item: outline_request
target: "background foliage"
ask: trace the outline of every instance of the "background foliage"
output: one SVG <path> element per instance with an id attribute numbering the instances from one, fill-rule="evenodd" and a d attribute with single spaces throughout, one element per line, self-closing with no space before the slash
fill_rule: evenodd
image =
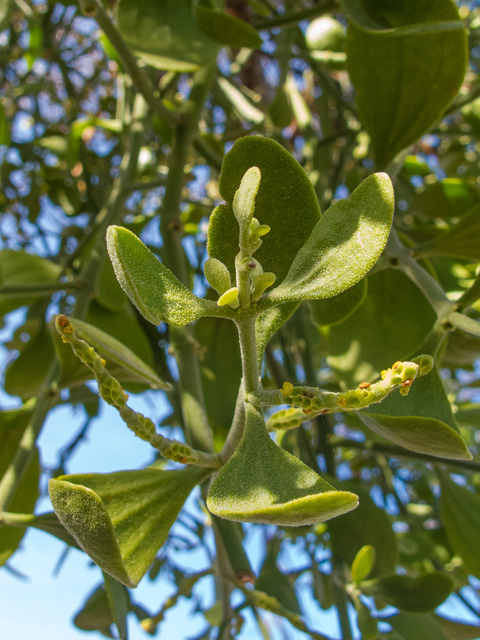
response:
<path id="1" fill-rule="evenodd" d="M 210 297 L 203 274 L 209 216 L 216 206 L 233 195 L 219 179 L 222 158 L 235 141 L 254 133 L 279 142 L 305 169 L 322 211 L 349 194 L 373 171 L 388 171 L 395 185 L 396 205 L 394 228 L 385 252 L 367 278 L 338 296 L 301 305 L 268 344 L 262 374 L 265 388 L 279 388 L 286 380 L 336 391 L 374 380 L 393 362 L 427 352 L 436 357 L 437 368 L 416 382 L 408 397 L 394 396 L 361 412 L 323 416 L 275 436 L 278 443 L 340 488 L 360 495 L 359 509 L 321 525 L 302 528 L 264 526 L 264 562 L 254 590 L 239 581 L 229 549 L 260 524 L 215 531 L 198 491 L 179 517 L 191 529 L 187 538 L 175 527 L 144 580 L 168 580 L 176 594 L 149 612 L 131 592 L 104 573 L 105 584 L 89 594 L 80 593 L 76 627 L 126 639 L 128 611 L 152 636 L 161 629 L 165 612 L 185 596 L 205 615 L 200 638 L 242 637 L 243 617 L 253 616 L 260 637 L 270 638 L 279 624 L 284 637 L 336 637 L 326 629 L 312 626 L 311 608 L 337 611 L 343 639 L 474 639 L 479 637 L 480 575 L 479 343 L 480 186 L 478 176 L 480 145 L 480 9 L 475 2 L 425 1 L 232 0 L 208 2 L 141 0 L 58 2 L 0 0 L 0 206 L 0 309 L 5 320 L 4 391 L 0 416 L 0 563 L 8 569 L 29 525 L 77 545 L 52 513 L 38 515 L 34 507 L 49 478 L 68 473 L 70 457 L 103 413 L 90 373 L 54 332 L 51 319 L 57 312 L 72 314 L 115 376 L 131 394 L 145 393 L 151 401 L 167 407 L 160 432 L 202 439 L 188 430 L 193 414 L 204 411 L 219 450 L 232 420 L 241 372 L 237 336 L 232 324 L 220 318 L 200 318 L 189 335 L 167 325 L 153 326 L 140 315 L 118 285 L 104 247 L 106 226 L 119 223 L 137 234 L 185 284 Z M 71 439 L 54 468 L 43 466 L 35 444 L 48 413 L 66 404 L 85 414 L 85 424 Z M 461 433 L 474 459 L 452 460 L 443 446 L 427 452 L 415 434 L 449 427 Z M 207 569 L 186 571 L 177 561 L 178 549 L 202 549 L 212 563 Z M 477 621 L 470 625 L 432 613 L 447 598 L 458 604 L 459 618 Z M 208 589 L 215 575 L 214 606 L 206 609 L 191 595 L 194 588 Z M 294 547 L 299 561 L 292 571 L 282 571 L 282 558 Z M 150 471 L 120 478 L 142 489 Z M 188 386 L 193 370 L 202 389 L 192 404 Z M 310 197 L 303 192 L 291 198 L 289 213 Z M 300 217 L 291 239 L 310 235 Z M 224 169 L 242 174 L 250 164 L 244 166 Z"/>

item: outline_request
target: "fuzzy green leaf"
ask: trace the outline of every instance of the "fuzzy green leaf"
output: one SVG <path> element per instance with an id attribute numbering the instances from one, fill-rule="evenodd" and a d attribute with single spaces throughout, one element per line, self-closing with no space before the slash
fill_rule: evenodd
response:
<path id="1" fill-rule="evenodd" d="M 387 242 L 392 222 L 394 201 L 391 181 L 386 174 L 375 174 L 370 176 L 354 191 L 349 199 L 337 202 L 325 213 L 312 232 L 311 236 L 297 254 L 286 277 L 281 284 L 263 298 L 262 304 L 267 305 L 306 300 L 316 300 L 332 297 L 353 286 L 362 279 L 379 258 Z"/>
<path id="2" fill-rule="evenodd" d="M 447 474 L 441 473 L 441 487 L 442 491 L 440 503 L 442 519 L 448 539 L 455 553 L 461 557 L 468 572 L 480 579 L 480 494 L 454 483 Z"/>
<path id="3" fill-rule="evenodd" d="M 194 19 L 192 9 L 193 0 L 143 0 L 139 3 L 135 0 L 122 0 L 117 6 L 117 22 L 120 33 L 128 45 L 147 63 L 159 69 L 178 71 L 192 71 L 214 61 L 218 52 L 218 46 L 200 30 Z"/>
<path id="4" fill-rule="evenodd" d="M 270 231 L 265 237 L 262 245 L 255 254 L 255 258 L 260 262 L 264 270 L 275 273 L 278 284 L 283 280 L 295 256 L 307 240 L 320 216 L 320 209 L 311 183 L 304 171 L 295 159 L 281 146 L 272 140 L 258 136 L 247 136 L 238 140 L 224 158 L 219 184 L 221 196 L 230 204 L 218 206 L 211 215 L 208 236 L 208 249 L 209 255 L 222 261 L 229 269 L 232 279 L 235 280 L 235 257 L 238 253 L 239 241 L 239 229 L 231 205 L 242 178 L 248 169 L 253 166 L 259 167 L 261 174 L 261 182 L 255 202 L 255 216 L 262 225 L 269 225 Z"/>
<path id="5" fill-rule="evenodd" d="M 471 460 L 471 455 L 464 440 L 459 434 L 439 373 L 434 369 L 427 375 L 416 380 L 408 396 L 404 398 L 393 393 L 379 405 L 373 405 L 358 414 L 362 421 L 374 432 L 410 450 L 438 457 L 450 459 Z"/>
<path id="6" fill-rule="evenodd" d="M 32 415 L 33 405 L 31 401 L 18 409 L 9 410 L 0 412 L 0 478 L 5 472 L 17 451 L 18 445 Z M 35 454 L 26 471 L 8 507 L 9 511 L 15 513 L 27 513 L 32 512 L 37 501 L 40 470 L 38 455 L 35 448 Z M 4 565 L 17 549 L 25 533 L 23 529 L 12 527 L 0 527 L 0 566 Z"/>
<path id="7" fill-rule="evenodd" d="M 236 48 L 244 48 L 257 49 L 261 46 L 263 42 L 258 32 L 253 26 L 241 19 L 223 12 L 212 9 L 198 4 L 195 8 L 195 18 L 198 26 L 204 34 L 216 43 Z"/>
<path id="8" fill-rule="evenodd" d="M 203 300 L 191 293 L 153 254 L 132 232 L 121 227 L 109 226 L 107 233 L 107 247 L 117 278 L 125 292 L 145 318 L 154 324 L 159 324 L 163 321 L 175 325 L 186 325 L 204 316 L 213 315 L 228 315 L 227 311 L 222 313 L 214 302 Z"/>
<path id="9" fill-rule="evenodd" d="M 211 471 L 203 468 L 190 466 L 180 470 L 167 471 L 155 468 L 133 471 L 124 471 L 108 474 L 90 474 L 63 476 L 50 480 L 49 489 L 52 504 L 59 519 L 85 552 L 106 572 L 128 587 L 135 587 L 149 568 L 159 549 L 163 544 L 184 503 L 194 486 L 208 476 Z"/>
<path id="10" fill-rule="evenodd" d="M 462 216 L 458 222 L 449 229 L 441 232 L 429 241 L 422 244 L 415 248 L 414 252 L 417 257 L 434 256 L 448 256 L 464 258 L 476 261 L 480 260 L 480 244 L 478 241 L 480 234 L 480 204 Z"/>
<path id="11" fill-rule="evenodd" d="M 355 0 L 345 0 L 344 4 L 349 23 L 346 42 L 347 68 L 357 94 L 357 104 L 360 116 L 371 138 L 375 155 L 380 166 L 384 165 L 401 150 L 414 142 L 438 119 L 455 96 L 462 83 L 468 59 L 467 32 L 452 1 L 420 2 L 409 0 L 379 3 L 374 0 L 359 3 Z"/>
<path id="12" fill-rule="evenodd" d="M 449 575 L 439 572 L 433 572 L 416 577 L 394 574 L 381 576 L 372 580 L 362 582 L 359 586 L 360 590 L 366 595 L 382 599 L 386 603 L 406 611 L 417 613 L 431 611 L 440 605 L 451 593 L 453 586 L 453 580 Z"/>
<path id="13" fill-rule="evenodd" d="M 145 383 L 153 388 L 164 389 L 168 389 L 169 385 L 160 379 L 154 371 L 134 353 L 122 343 L 96 327 L 77 318 L 71 317 L 77 336 L 87 342 L 106 359 L 108 363 L 112 363 L 127 373 L 129 378 L 137 382 Z"/>
<path id="14" fill-rule="evenodd" d="M 237 521 L 276 524 L 286 526 L 301 526 L 324 521 L 347 512 L 358 505 L 357 495 L 344 491 L 338 491 L 295 457 L 278 447 L 267 434 L 264 420 L 260 412 L 247 402 L 246 407 L 246 428 L 240 444 L 225 466 L 221 469 L 211 485 L 207 500 L 207 507 L 214 514 L 222 518 Z"/>

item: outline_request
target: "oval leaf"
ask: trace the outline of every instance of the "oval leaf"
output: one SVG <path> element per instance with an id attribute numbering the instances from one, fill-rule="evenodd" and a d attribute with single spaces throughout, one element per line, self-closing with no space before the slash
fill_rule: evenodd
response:
<path id="1" fill-rule="evenodd" d="M 107 247 L 117 278 L 125 292 L 145 318 L 154 324 L 158 324 L 163 321 L 175 325 L 186 325 L 206 315 L 229 315 L 227 310 L 221 311 L 214 302 L 203 300 L 191 293 L 154 255 L 133 233 L 123 227 L 109 226 L 107 233 Z"/>
<path id="2" fill-rule="evenodd" d="M 272 140 L 258 136 L 247 136 L 238 140 L 224 158 L 219 185 L 221 195 L 230 204 L 218 206 L 211 216 L 208 234 L 208 249 L 209 255 L 222 261 L 229 269 L 233 281 L 235 281 L 235 257 L 239 250 L 239 232 L 238 225 L 231 206 L 236 192 L 245 173 L 252 166 L 259 167 L 261 174 L 261 182 L 255 201 L 255 216 L 261 224 L 270 226 L 270 230 L 255 256 L 265 271 L 272 272 L 276 275 L 278 284 L 283 280 L 296 254 L 309 237 L 320 216 L 320 210 L 311 182 L 297 161 L 280 145 Z"/>
<path id="3" fill-rule="evenodd" d="M 357 284 L 336 296 L 323 300 L 310 301 L 309 306 L 313 322 L 319 326 L 328 326 L 340 323 L 348 319 L 365 300 L 367 293 L 367 279 L 365 278 Z"/>
<path id="4" fill-rule="evenodd" d="M 164 542 L 184 503 L 194 486 L 207 477 L 212 470 L 196 467 L 187 467 L 180 470 L 169 471 L 154 469 L 124 471 L 108 474 L 90 474 L 63 476 L 49 481 L 49 491 L 52 504 L 59 519 L 85 552 L 106 572 L 127 586 L 135 587 L 147 571 Z"/>
<path id="5" fill-rule="evenodd" d="M 370 545 L 366 545 L 359 550 L 354 559 L 351 569 L 352 581 L 356 584 L 367 578 L 373 568 L 375 561 L 375 548 Z"/>
<path id="6" fill-rule="evenodd" d="M 198 27 L 193 17 L 191 0 L 141 0 L 122 0 L 117 6 L 117 22 L 119 31 L 126 42 L 145 62 L 159 69 L 178 71 L 192 71 L 214 61 L 218 52 L 218 46 L 205 36 Z"/>
<path id="7" fill-rule="evenodd" d="M 472 457 L 465 442 L 459 434 L 444 387 L 437 370 L 433 369 L 428 375 L 418 378 L 406 398 L 393 393 L 380 404 L 370 406 L 367 411 L 360 411 L 358 414 L 363 423 L 376 433 L 407 449 L 434 456 L 450 459 L 470 460 Z"/>
<path id="8" fill-rule="evenodd" d="M 379 258 L 388 239 L 392 222 L 394 203 L 393 188 L 389 177 L 383 173 L 371 175 L 354 191 L 349 199 L 339 201 L 328 210 L 317 224 L 308 240 L 296 256 L 284 281 L 263 299 L 262 304 L 266 305 L 306 300 L 317 300 L 332 297 L 353 286 L 362 279 Z"/>
<path id="9" fill-rule="evenodd" d="M 386 622 L 395 630 L 400 640 L 449 640 L 450 636 L 445 635 L 440 624 L 431 615 L 423 614 L 410 614 L 402 612 L 398 614 L 382 620 Z"/>
<path id="10" fill-rule="evenodd" d="M 462 83 L 468 61 L 467 32 L 452 0 L 443 0 L 433 3 L 416 3 L 409 0 L 399 0 L 395 3 L 385 2 L 380 4 L 372 0 L 360 3 L 355 0 L 346 0 L 345 7 L 349 22 L 346 41 L 347 69 L 357 93 L 357 102 L 359 114 L 371 138 L 372 144 L 379 166 L 383 166 L 401 150 L 414 142 L 438 119 L 455 96 Z"/>
<path id="11" fill-rule="evenodd" d="M 350 511 L 359 504 L 356 494 L 344 491 L 338 491 L 298 459 L 276 445 L 268 436 L 262 414 L 247 402 L 246 407 L 246 428 L 241 441 L 235 452 L 213 481 L 207 499 L 207 507 L 213 514 L 229 520 L 291 526 L 300 526 L 321 522 Z"/>

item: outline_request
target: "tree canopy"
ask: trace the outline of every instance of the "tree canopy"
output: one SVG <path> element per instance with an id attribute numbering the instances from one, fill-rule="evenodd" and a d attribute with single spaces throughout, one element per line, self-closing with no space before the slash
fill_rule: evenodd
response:
<path id="1" fill-rule="evenodd" d="M 336 610 L 342 640 L 474 640 L 480 637 L 480 369 L 480 77 L 480 10 L 474 0 L 342 0 L 0 0 L 0 294 L 4 361 L 0 416 L 0 565 L 12 570 L 29 526 L 56 537 L 101 568 L 102 583 L 79 595 L 76 628 L 128 640 L 127 620 L 151 636 L 161 632 L 164 616 L 184 596 L 205 618 L 196 639 L 243 638 L 246 617 L 255 621 L 257 637 L 300 637 L 339 640 L 339 635 L 313 621 L 311 610 Z M 107 473 L 71 473 L 70 458 L 103 416 L 105 403 L 115 407 L 128 429 L 151 446 L 150 465 Z M 45 464 L 38 440 L 47 417 L 66 405 L 85 416 L 81 431 L 72 430 L 54 468 Z M 175 593 L 152 610 L 135 596 L 141 580 L 168 581 Z M 178 548 L 207 553 L 209 567 L 187 571 L 176 561 Z M 160 424 L 135 409 L 137 396 L 168 408 Z M 263 530 L 260 571 L 252 570 L 250 532 Z M 213 575 L 215 605 L 205 608 L 195 600 L 194 590 L 210 590 Z M 436 608 L 451 601 L 459 603 L 457 621 Z M 286 572 L 282 558 L 294 547 L 297 564 Z M 42 513 L 35 505 L 48 491 L 53 509 Z"/>

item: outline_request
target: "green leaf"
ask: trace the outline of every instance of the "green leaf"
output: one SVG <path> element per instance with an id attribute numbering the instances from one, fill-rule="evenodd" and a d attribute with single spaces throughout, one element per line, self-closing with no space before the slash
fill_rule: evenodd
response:
<path id="1" fill-rule="evenodd" d="M 127 586 L 135 587 L 147 571 L 164 542 L 184 503 L 194 486 L 210 474 L 211 470 L 190 466 L 180 470 L 167 471 L 156 469 L 125 471 L 108 474 L 90 474 L 63 476 L 49 481 L 50 497 L 57 516 L 81 547 L 102 569 Z"/>
<path id="2" fill-rule="evenodd" d="M 330 353 L 328 363 L 344 386 L 349 389 L 365 381 L 370 382 L 378 377 L 385 364 L 409 358 L 412 354 L 417 355 L 416 351 L 430 330 L 436 318 L 435 314 L 423 294 L 407 277 L 397 270 L 386 269 L 374 274 L 368 278 L 368 293 L 362 305 L 345 321 L 330 328 Z"/>
<path id="3" fill-rule="evenodd" d="M 30 420 L 34 404 L 30 402 L 25 404 L 19 409 L 4 411 L 0 412 L 0 477 L 2 477 L 9 466 L 16 452 L 21 438 Z M 16 513 L 29 513 L 33 510 L 37 500 L 40 469 L 38 454 L 35 453 L 8 507 L 9 512 Z M 0 566 L 4 565 L 17 549 L 25 533 L 22 529 L 11 527 L 1 527 L 0 532 Z"/>
<path id="4" fill-rule="evenodd" d="M 40 291 L 37 295 L 33 293 L 23 295 L 19 294 L 23 285 L 33 285 L 38 284 L 44 287 L 46 283 L 57 283 L 61 272 L 61 267 L 42 257 L 22 251 L 16 251 L 9 249 L 0 250 L 0 287 L 19 287 L 19 291 L 14 294 L 0 294 L 0 312 L 1 316 L 19 307 L 29 304 L 43 295 Z"/>
<path id="5" fill-rule="evenodd" d="M 376 433 L 409 450 L 449 459 L 472 460 L 465 442 L 459 434 L 455 420 L 439 374 L 435 368 L 426 376 L 420 377 L 415 383 L 407 397 L 403 397 L 398 394 L 392 394 L 380 404 L 371 406 L 358 414 L 363 423 Z"/>
<path id="6" fill-rule="evenodd" d="M 211 485 L 207 500 L 207 507 L 213 514 L 229 520 L 291 526 L 301 526 L 324 521 L 347 512 L 356 507 L 358 503 L 356 495 L 345 491 L 338 491 L 320 477 L 302 462 L 276 445 L 267 434 L 263 417 L 259 411 L 246 402 L 246 427 L 241 442 L 232 456 L 218 474 Z"/>
<path id="7" fill-rule="evenodd" d="M 222 312 L 214 302 L 200 299 L 189 291 L 154 255 L 132 232 L 121 227 L 109 226 L 107 233 L 107 247 L 117 278 L 125 292 L 144 317 L 154 324 L 165 322 L 175 325 L 186 325 L 201 317 L 211 315 L 229 315 L 226 310 Z"/>
<path id="8" fill-rule="evenodd" d="M 381 620 L 387 622 L 397 633 L 401 640 L 448 640 L 440 625 L 431 615 L 423 614 L 412 614 L 401 612 L 396 615 Z"/>
<path id="9" fill-rule="evenodd" d="M 231 205 L 242 178 L 247 170 L 253 166 L 259 167 L 261 174 L 261 182 L 255 202 L 255 216 L 261 224 L 269 225 L 270 231 L 255 256 L 265 271 L 272 272 L 276 275 L 278 284 L 283 280 L 293 260 L 310 235 L 320 216 L 320 209 L 312 186 L 307 176 L 296 160 L 281 146 L 272 140 L 258 136 L 247 136 L 238 140 L 224 158 L 219 185 L 221 195 L 230 204 L 217 207 L 211 216 L 208 234 L 208 249 L 209 255 L 222 261 L 229 269 L 232 279 L 235 280 L 235 257 L 239 249 L 239 229 Z"/>
<path id="10" fill-rule="evenodd" d="M 431 572 L 416 577 L 394 574 L 381 576 L 372 580 L 362 582 L 358 586 L 365 595 L 382 599 L 387 604 L 409 612 L 418 613 L 430 611 L 441 605 L 453 590 L 453 580 L 449 575 L 439 572 Z"/>
<path id="11" fill-rule="evenodd" d="M 411 210 L 414 215 L 418 215 L 432 219 L 440 218 L 447 221 L 453 218 L 457 218 L 468 212 L 479 204 L 480 198 L 480 191 L 474 181 L 466 179 L 456 178 L 447 178 L 427 185 L 424 189 L 412 203 Z"/>
<path id="12" fill-rule="evenodd" d="M 113 616 L 121 640 L 128 640 L 127 616 L 130 606 L 130 599 L 126 587 L 108 574 L 108 573 L 103 572 L 105 587 L 108 600 Z"/>
<path id="13" fill-rule="evenodd" d="M 195 17 L 198 27 L 206 36 L 216 43 L 236 48 L 244 48 L 257 49 L 261 47 L 263 42 L 257 30 L 250 24 L 232 15 L 208 8 L 201 5 L 196 5 L 195 10 Z"/>
<path id="14" fill-rule="evenodd" d="M 0 0 L 0 31 L 4 30 L 9 26 L 11 18 L 12 2 L 11 0 Z"/>
<path id="15" fill-rule="evenodd" d="M 114 638 L 110 627 L 114 623 L 114 619 L 112 611 L 104 585 L 102 584 L 93 591 L 88 597 L 80 611 L 76 613 L 73 622 L 75 626 L 83 631 L 98 631 L 103 635 L 109 638 Z"/>
<path id="16" fill-rule="evenodd" d="M 231 283 L 230 274 L 227 267 L 222 263 L 214 258 L 208 258 L 204 264 L 204 271 L 207 281 L 213 289 L 214 289 L 221 295 L 231 288 Z"/>
<path id="17" fill-rule="evenodd" d="M 414 248 L 414 253 L 416 257 L 436 256 L 434 255 L 457 257 L 469 259 L 476 261 L 480 261 L 480 249 L 478 239 L 480 232 L 480 204 L 462 216 L 458 222 L 449 229 L 438 234 L 433 239 Z"/>
<path id="18" fill-rule="evenodd" d="M 393 187 L 387 174 L 374 174 L 362 182 L 347 200 L 342 200 L 333 205 L 318 222 L 307 241 L 297 254 L 283 282 L 263 298 L 259 306 L 306 300 L 316 300 L 332 297 L 353 286 L 362 279 L 379 258 L 388 239 L 393 215 Z"/>
<path id="19" fill-rule="evenodd" d="M 330 534 L 333 553 L 343 559 L 347 565 L 352 565 L 357 554 L 365 545 L 372 546 L 375 550 L 375 561 L 371 573 L 372 577 L 394 571 L 397 559 L 397 550 L 396 539 L 392 529 L 390 520 L 384 511 L 377 506 L 361 483 L 353 481 L 345 481 L 337 484 L 340 489 L 358 494 L 359 498 L 359 507 L 338 520 L 333 519 L 328 524 L 328 530 Z"/>
<path id="20" fill-rule="evenodd" d="M 365 579 L 371 572 L 375 563 L 375 548 L 369 544 L 361 548 L 357 553 L 352 564 L 351 569 L 352 580 L 354 584 L 357 584 Z"/>
<path id="21" fill-rule="evenodd" d="M 122 0 L 118 5 L 116 17 L 119 30 L 126 43 L 147 63 L 159 69 L 178 71 L 191 71 L 215 61 L 219 47 L 203 34 L 194 20 L 192 9 L 193 0 L 143 0 L 139 3 L 135 0 Z"/>
<path id="22" fill-rule="evenodd" d="M 79 547 L 75 540 L 62 525 L 54 512 L 48 512 L 37 516 L 32 514 L 14 514 L 8 512 L 1 515 L 1 520 L 6 526 L 24 528 L 33 527 L 48 533 L 56 537 L 63 542 L 78 549 Z"/>
<path id="23" fill-rule="evenodd" d="M 365 278 L 354 286 L 339 294 L 331 298 L 320 300 L 310 301 L 308 304 L 313 322 L 319 326 L 327 326 L 337 324 L 342 322 L 349 318 L 365 300 L 367 293 L 367 279 Z"/>
<path id="24" fill-rule="evenodd" d="M 309 24 L 305 33 L 305 41 L 308 48 L 312 51 L 328 51 L 339 52 L 343 51 L 345 42 L 345 33 L 343 25 L 341 23 L 329 16 L 322 16 L 315 19 Z"/>
<path id="25" fill-rule="evenodd" d="M 465 332 L 477 337 L 480 337 L 480 322 L 468 316 L 461 313 L 453 312 L 448 316 L 448 322 L 457 329 Z"/>
<path id="26" fill-rule="evenodd" d="M 0 145 L 10 145 L 10 127 L 6 117 L 4 108 L 2 104 L 0 104 Z M 1 3 L 2 0 L 0 0 L 0 31 L 2 30 L 1 27 L 2 16 L 1 14 L 2 10 Z M 9 4 L 10 4 L 10 0 L 7 0 Z"/>
<path id="27" fill-rule="evenodd" d="M 347 69 L 356 91 L 359 114 L 370 136 L 379 167 L 383 166 L 400 151 L 414 142 L 434 124 L 454 98 L 463 80 L 468 59 L 467 32 L 452 1 L 443 0 L 433 3 L 399 0 L 395 3 L 385 2 L 345 0 L 344 4 L 349 22 L 346 41 Z"/>
<path id="28" fill-rule="evenodd" d="M 133 381 L 148 384 L 151 388 L 168 389 L 169 385 L 160 379 L 154 371 L 128 348 L 122 343 L 96 327 L 88 323 L 74 317 L 70 317 L 73 323 L 77 336 L 87 342 L 106 359 L 108 363 L 113 363 L 118 368 L 127 373 L 127 377 Z"/>
<path id="29" fill-rule="evenodd" d="M 442 521 L 449 541 L 455 553 L 460 556 L 468 572 L 480 579 L 480 496 L 475 492 L 453 482 L 446 473 L 441 473 L 441 491 L 440 505 Z"/>
<path id="30" fill-rule="evenodd" d="M 273 100 L 269 107 L 269 115 L 275 127 L 284 128 L 289 126 L 293 117 L 292 105 L 288 94 L 284 86 L 280 85 L 277 89 Z"/>
<path id="31" fill-rule="evenodd" d="M 37 396 L 48 372 L 55 353 L 52 339 L 46 324 L 42 321 L 39 331 L 33 336 L 29 340 L 16 359 L 11 362 L 7 369 L 5 374 L 4 387 L 6 392 L 15 396 L 20 396 L 23 400 Z"/>
<path id="32" fill-rule="evenodd" d="M 301 611 L 295 590 L 290 578 L 278 568 L 276 560 L 278 556 L 279 546 L 278 540 L 273 538 L 268 545 L 266 556 L 261 568 L 257 579 L 255 583 L 255 589 L 264 592 L 277 599 L 283 607 L 301 616 Z"/>

